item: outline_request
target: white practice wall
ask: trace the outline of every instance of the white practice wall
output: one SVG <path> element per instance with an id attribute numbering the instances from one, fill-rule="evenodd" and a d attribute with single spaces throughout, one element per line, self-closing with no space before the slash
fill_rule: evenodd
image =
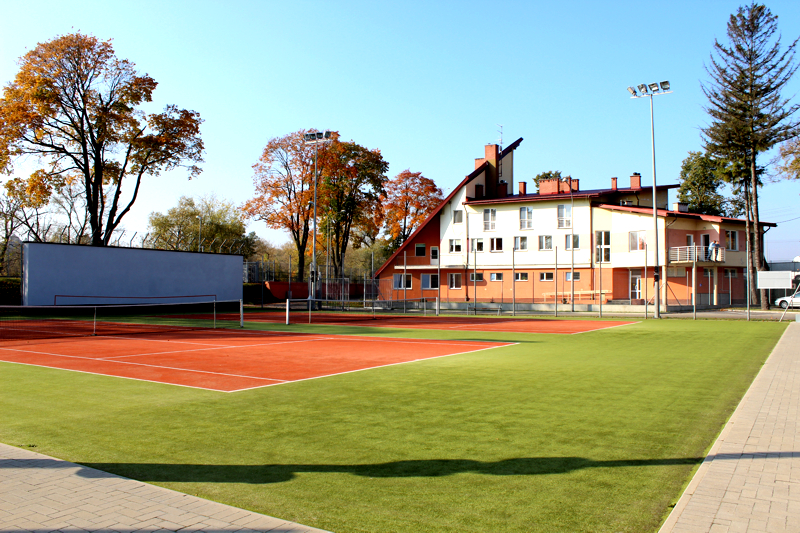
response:
<path id="1" fill-rule="evenodd" d="M 48 243 L 23 243 L 23 305 L 73 305 L 106 304 L 174 303 L 208 301 L 238 300 L 242 298 L 243 281 L 243 257 L 236 255 L 184 252 L 133 248 L 98 247 Z"/>

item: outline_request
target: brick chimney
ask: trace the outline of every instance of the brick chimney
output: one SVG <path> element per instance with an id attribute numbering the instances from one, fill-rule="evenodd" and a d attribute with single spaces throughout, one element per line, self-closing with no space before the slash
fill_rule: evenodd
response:
<path id="1" fill-rule="evenodd" d="M 617 177 L 612 177 L 611 180 L 611 189 L 613 190 L 617 190 L 618 186 L 617 185 Z"/>
<path id="2" fill-rule="evenodd" d="M 632 173 L 634 174 L 630 177 L 631 186 L 630 184 L 631 189 L 638 190 L 636 189 L 641 189 L 641 174 L 637 172 L 636 173 Z"/>
<path id="3" fill-rule="evenodd" d="M 541 179 L 539 182 L 539 195 L 556 194 L 559 192 L 559 180 L 556 178 L 549 178 L 547 179 Z"/>
<path id="4" fill-rule="evenodd" d="M 526 189 L 526 182 L 519 182 L 519 195 L 525 195 L 527 194 Z"/>

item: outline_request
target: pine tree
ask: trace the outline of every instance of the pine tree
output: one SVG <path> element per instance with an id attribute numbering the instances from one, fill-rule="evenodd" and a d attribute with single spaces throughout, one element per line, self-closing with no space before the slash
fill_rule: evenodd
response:
<path id="1" fill-rule="evenodd" d="M 751 252 L 748 262 L 752 286 L 753 271 L 766 269 L 759 213 L 757 159 L 759 154 L 768 150 L 778 143 L 794 138 L 800 130 L 800 123 L 792 117 L 799 107 L 781 96 L 781 92 L 798 68 L 794 61 L 796 38 L 783 52 L 777 28 L 777 17 L 764 5 L 752 3 L 731 16 L 727 26 L 728 46 L 715 40 L 710 66 L 705 67 L 712 81 L 702 88 L 710 104 L 705 108 L 711 119 L 711 124 L 703 129 L 705 149 L 715 157 L 744 164 L 749 169 L 750 181 L 744 188 L 747 199 L 747 237 Z M 769 303 L 761 293 L 761 308 L 768 309 Z"/>

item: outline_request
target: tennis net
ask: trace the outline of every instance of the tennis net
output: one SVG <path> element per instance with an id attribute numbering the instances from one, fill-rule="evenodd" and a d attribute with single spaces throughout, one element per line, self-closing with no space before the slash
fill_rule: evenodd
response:
<path id="1" fill-rule="evenodd" d="M 85 306 L 0 306 L 0 341 L 17 340 L 30 340 L 73 337 L 123 335 L 204 329 L 231 328 L 243 327 L 243 308 L 241 300 L 182 303 Z"/>
<path id="2" fill-rule="evenodd" d="M 320 324 L 387 319 L 398 319 L 432 315 L 436 314 L 436 298 L 418 298 L 401 300 L 337 300 L 315 299 L 288 299 L 283 306 L 286 314 L 286 324 L 298 323 L 316 323 Z"/>

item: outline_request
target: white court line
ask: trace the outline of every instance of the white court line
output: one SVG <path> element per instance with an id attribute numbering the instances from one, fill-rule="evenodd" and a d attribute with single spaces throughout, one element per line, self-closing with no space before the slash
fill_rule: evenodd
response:
<path id="1" fill-rule="evenodd" d="M 18 352 L 23 353 L 45 355 L 56 357 L 61 357 L 75 359 L 80 359 L 90 361 L 96 361 L 113 362 L 117 364 L 130 365 L 155 368 L 197 373 L 230 377 L 245 378 L 264 381 L 285 382 L 285 380 L 244 375 L 215 372 L 160 365 L 122 361 L 105 361 L 101 359 L 87 357 L 48 353 L 46 352 L 30 351 L 7 348 L 0 348 L 2 350 Z M 50 368 L 61 368 L 52 366 L 35 364 L 32 366 L 42 366 Z M 104 375 L 108 376 L 110 374 L 98 374 L 99 375 Z M 80 369 L 74 371 L 82 372 Z"/>
<path id="2" fill-rule="evenodd" d="M 321 338 L 306 339 L 291 341 L 279 342 L 263 344 L 243 345 L 225 345 L 221 346 L 217 345 L 205 345 L 209 347 L 194 349 L 187 349 L 162 352 L 157 352 L 143 353 L 106 357 L 97 358 L 97 360 L 102 360 L 109 361 L 127 357 L 133 357 L 153 355 L 161 355 L 165 354 L 184 353 L 222 349 L 231 349 L 256 347 L 307 342 L 312 342 L 329 339 L 323 337 Z"/>
<path id="3" fill-rule="evenodd" d="M 243 375 L 188 369 L 158 365 L 76 356 L 0 347 L 0 350 L 4 350 L 23 353 L 28 353 L 94 361 L 100 361 L 139 366 L 230 377 L 268 381 L 273 383 L 228 391 L 190 385 L 123 376 L 118 376 L 95 372 L 57 367 L 57 366 L 6 361 L 10 363 L 72 371 L 87 374 L 121 378 L 168 385 L 175 385 L 190 388 L 228 393 L 246 391 L 271 386 L 329 377 L 380 368 L 472 353 L 490 349 L 499 348 L 516 345 L 520 343 L 497 343 L 492 341 L 494 346 L 488 346 L 463 342 L 439 342 L 429 339 L 410 339 L 400 340 L 390 337 L 383 337 L 367 338 L 356 336 L 338 336 L 334 337 L 309 339 L 309 341 L 326 340 L 338 340 L 349 337 L 353 340 L 380 342 L 392 341 L 410 344 L 481 346 L 477 349 L 467 351 L 422 358 L 357 369 L 295 380 L 284 380 Z M 273 343 L 276 344 L 286 344 L 305 341 L 289 341 L 285 343 Z M 191 351 L 204 351 L 202 349 Z"/>
<path id="4" fill-rule="evenodd" d="M 591 333 L 591 332 L 614 328 L 627 326 L 641 323 L 643 321 L 638 321 L 634 322 L 631 322 L 623 324 L 618 324 L 613 326 L 609 326 L 601 328 L 597 328 L 592 330 L 571 333 L 571 335 L 587 333 Z"/>
<path id="5" fill-rule="evenodd" d="M 500 348 L 519 344 L 521 343 L 510 343 L 505 345 L 490 346 L 468 351 L 411 360 L 357 369 L 335 373 L 288 381 L 287 382 L 271 384 L 244 388 L 225 392 L 231 393 L 244 391 L 273 386 L 289 384 L 317 379 L 330 377 L 381 368 L 401 365 L 418 362 L 473 353 L 496 348 Z"/>

